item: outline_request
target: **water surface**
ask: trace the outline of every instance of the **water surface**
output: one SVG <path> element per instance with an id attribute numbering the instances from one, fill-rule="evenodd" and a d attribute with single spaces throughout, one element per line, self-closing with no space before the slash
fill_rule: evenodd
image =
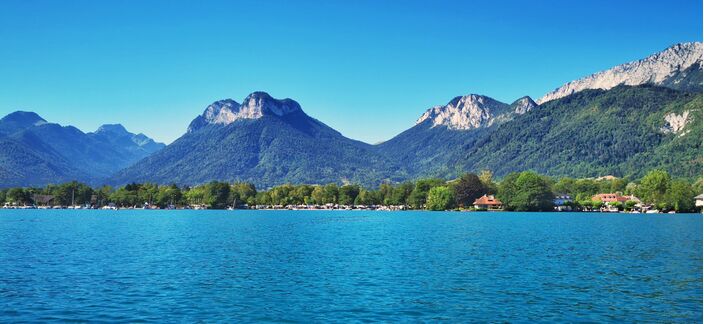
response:
<path id="1" fill-rule="evenodd" d="M 134 321 L 395 321 L 644 321 L 702 322 L 702 215 L 648 215 L 572 213 L 481 213 L 330 211 L 132 211 L 0 210 L 0 322 L 81 320 Z"/>

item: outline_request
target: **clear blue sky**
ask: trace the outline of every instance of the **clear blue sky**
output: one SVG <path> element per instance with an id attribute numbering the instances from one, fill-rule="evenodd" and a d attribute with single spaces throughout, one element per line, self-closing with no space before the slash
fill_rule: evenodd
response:
<path id="1" fill-rule="evenodd" d="M 289 97 L 298 101 L 307 113 L 352 138 L 372 143 L 386 140 L 411 126 L 427 107 L 448 102 L 454 96 L 472 93 L 485 94 L 507 103 L 526 94 L 536 98 L 568 81 L 631 60 L 638 59 L 678 42 L 702 40 L 702 1 L 429 1 L 59 1 L 5 0 L 0 2 L 0 115 L 17 110 L 32 110 L 51 121 L 91 131 L 104 123 L 121 123 L 134 132 L 141 132 L 168 143 L 183 134 L 189 122 L 211 102 L 230 97 L 240 102 L 250 91 L 263 90 L 278 98 Z"/>

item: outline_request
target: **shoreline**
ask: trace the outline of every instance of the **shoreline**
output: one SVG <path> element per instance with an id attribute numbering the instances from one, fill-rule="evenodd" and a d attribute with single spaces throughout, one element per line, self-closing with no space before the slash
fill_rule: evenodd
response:
<path id="1" fill-rule="evenodd" d="M 623 211 L 610 211 L 588 210 L 589 211 L 576 210 L 529 211 L 501 210 L 475 210 L 467 209 L 459 210 L 455 209 L 449 210 L 406 209 L 367 209 L 351 208 L 347 209 L 343 208 L 250 208 L 224 209 L 217 209 L 175 208 L 78 208 L 70 208 L 66 207 L 60 208 L 47 208 L 23 206 L 10 208 L 2 207 L 0 210 L 49 210 L 74 211 L 78 210 L 83 211 L 178 211 L 217 211 L 221 212 L 225 211 L 229 212 L 246 211 L 270 211 L 274 212 L 279 211 L 313 211 L 360 212 L 428 212 L 446 213 L 448 212 L 461 213 L 582 213 L 605 214 L 697 214 L 704 215 L 702 212 L 645 212 Z"/>

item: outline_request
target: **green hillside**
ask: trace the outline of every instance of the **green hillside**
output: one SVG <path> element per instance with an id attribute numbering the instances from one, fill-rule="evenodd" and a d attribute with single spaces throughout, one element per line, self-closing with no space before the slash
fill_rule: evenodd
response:
<path id="1" fill-rule="evenodd" d="M 563 175 L 582 177 L 610 174 L 621 176 L 639 177 L 652 168 L 663 168 L 675 176 L 696 177 L 701 175 L 702 165 L 702 93 L 679 92 L 665 87 L 645 86 L 632 87 L 620 86 L 608 91 L 598 90 L 586 90 L 558 100 L 548 102 L 530 112 L 504 124 L 475 142 L 474 147 L 464 152 L 464 158 L 456 162 L 458 167 L 465 170 L 491 169 L 498 175 L 504 175 L 510 172 L 530 169 L 555 176 Z M 684 129 L 676 133 L 665 133 L 662 129 L 666 124 L 664 116 L 671 113 L 682 114 L 689 111 L 688 122 Z"/>

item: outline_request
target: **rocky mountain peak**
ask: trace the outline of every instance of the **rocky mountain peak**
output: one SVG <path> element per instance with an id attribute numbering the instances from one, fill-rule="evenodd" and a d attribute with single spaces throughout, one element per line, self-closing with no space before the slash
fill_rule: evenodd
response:
<path id="1" fill-rule="evenodd" d="M 248 112 L 251 115 L 260 117 L 266 114 L 271 114 L 279 116 L 283 116 L 301 110 L 300 105 L 295 101 L 288 98 L 279 100 L 271 97 L 268 93 L 259 91 L 258 92 L 254 92 L 246 97 L 243 102 L 241 110 Z"/>
<path id="2" fill-rule="evenodd" d="M 494 123 L 494 117 L 505 112 L 510 106 L 489 97 L 475 94 L 470 95 L 453 98 L 449 103 L 443 106 L 436 106 L 429 109 L 416 121 L 416 124 L 420 124 L 426 121 L 431 121 L 432 127 L 441 126 L 445 126 L 450 129 L 459 130 L 467 130 L 490 126 Z"/>
<path id="3" fill-rule="evenodd" d="M 632 85 L 650 84 L 661 85 L 676 74 L 685 70 L 696 64 L 701 68 L 702 62 L 702 42 L 688 42 L 674 45 L 660 52 L 651 55 L 643 59 L 623 64 L 568 83 L 548 93 L 537 101 L 540 104 L 552 100 L 561 98 L 586 89 L 602 89 L 607 90 L 619 85 Z"/>
<path id="4" fill-rule="evenodd" d="M 32 127 L 41 125 L 48 124 L 47 121 L 42 118 L 37 114 L 33 112 L 20 111 L 16 111 L 7 115 L 0 120 L 0 135 L 9 134 L 27 129 Z"/>
<path id="5" fill-rule="evenodd" d="M 30 126 L 35 126 L 47 123 L 48 122 L 34 112 L 22 111 L 16 111 L 11 113 L 0 119 L 0 122 L 5 123 L 12 123 L 19 126 L 29 127 Z"/>
<path id="6" fill-rule="evenodd" d="M 270 115 L 283 116 L 301 110 L 300 105 L 295 101 L 291 99 L 275 99 L 265 92 L 258 91 L 250 94 L 244 99 L 242 105 L 231 99 L 217 101 L 207 107 L 202 115 L 193 120 L 187 129 L 189 133 L 201 128 L 206 125 L 228 125 L 240 119 L 258 119 L 265 115 Z"/>
<path id="7" fill-rule="evenodd" d="M 96 134 L 100 134 L 102 133 L 106 134 L 123 135 L 130 134 L 125 128 L 123 125 L 119 124 L 104 124 L 99 127 L 95 132 Z"/>
<path id="8" fill-rule="evenodd" d="M 231 99 L 226 99 L 224 100 L 220 100 L 213 103 L 206 108 L 202 116 L 208 123 L 213 124 L 228 124 L 232 122 L 238 118 L 238 113 L 240 109 L 240 104 L 235 101 Z"/>
<path id="9" fill-rule="evenodd" d="M 89 134 L 89 135 L 93 134 L 104 138 L 108 138 L 113 141 L 117 141 L 121 139 L 130 141 L 140 147 L 154 148 L 151 151 L 158 149 L 166 145 L 165 144 L 157 142 L 142 133 L 136 134 L 129 132 L 122 124 L 104 124 L 98 128 L 95 132 Z"/>
<path id="10" fill-rule="evenodd" d="M 513 113 L 521 115 L 529 111 L 538 106 L 538 104 L 533 101 L 529 96 L 525 96 L 521 98 L 520 98 L 512 103 L 511 106 L 511 110 Z"/>

